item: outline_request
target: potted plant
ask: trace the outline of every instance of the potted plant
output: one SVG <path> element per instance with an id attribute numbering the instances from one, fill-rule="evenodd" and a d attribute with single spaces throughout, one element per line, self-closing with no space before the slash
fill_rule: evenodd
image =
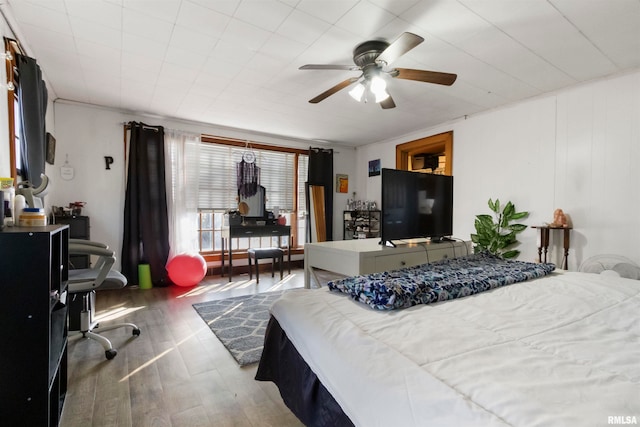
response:
<path id="1" fill-rule="evenodd" d="M 524 224 L 510 223 L 528 216 L 528 212 L 517 212 L 513 203 L 509 201 L 502 207 L 498 198 L 494 202 L 490 198 L 487 204 L 494 215 L 484 214 L 476 215 L 475 224 L 476 233 L 471 235 L 471 239 L 474 244 L 474 253 L 486 251 L 490 253 L 506 259 L 517 257 L 521 251 L 514 249 L 508 249 L 518 242 L 515 235 L 521 232 L 528 227 Z"/>

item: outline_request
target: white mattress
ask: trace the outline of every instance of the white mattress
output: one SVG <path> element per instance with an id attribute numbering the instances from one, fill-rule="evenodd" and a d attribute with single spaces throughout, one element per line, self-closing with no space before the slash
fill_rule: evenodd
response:
<path id="1" fill-rule="evenodd" d="M 640 424 L 640 281 L 580 273 L 555 273 L 547 277 L 508 286 L 466 298 L 390 312 L 376 311 L 341 294 L 322 289 L 289 291 L 271 307 L 271 311 L 299 352 L 353 422 L 358 426 L 584 426 L 602 426 L 610 423 L 609 417 L 634 417 Z"/>

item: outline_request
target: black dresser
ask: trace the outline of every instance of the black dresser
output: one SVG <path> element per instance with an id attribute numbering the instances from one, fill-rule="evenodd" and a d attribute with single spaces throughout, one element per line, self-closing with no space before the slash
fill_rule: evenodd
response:
<path id="1" fill-rule="evenodd" d="M 79 239 L 90 240 L 90 218 L 87 216 L 55 216 L 54 219 L 56 224 L 69 224 L 69 237 L 73 239 Z M 69 255 L 70 267 L 73 269 L 90 268 L 90 257 L 87 255 Z"/>

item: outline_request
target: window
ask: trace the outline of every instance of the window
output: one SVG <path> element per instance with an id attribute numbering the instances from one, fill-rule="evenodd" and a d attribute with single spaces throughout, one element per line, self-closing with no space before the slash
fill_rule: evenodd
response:
<path id="1" fill-rule="evenodd" d="M 21 110 L 16 96 L 13 97 L 14 108 L 13 110 L 14 120 L 14 141 L 15 163 L 16 176 L 22 176 L 22 169 L 21 145 L 20 135 L 22 135 L 22 128 L 20 112 Z"/>
<path id="2" fill-rule="evenodd" d="M 244 142 L 203 136 L 198 162 L 199 174 L 198 194 L 200 250 L 203 254 L 221 252 L 221 231 L 223 226 L 225 213 L 236 208 L 238 203 L 237 198 L 236 164 L 242 160 L 243 155 L 249 150 L 254 155 L 256 164 L 260 169 L 260 184 L 266 188 L 266 210 L 273 211 L 277 206 L 280 213 L 287 218 L 287 224 L 292 226 L 292 247 L 304 246 L 305 239 L 305 226 L 306 210 L 303 184 L 307 181 L 308 153 L 304 150 L 254 144 L 248 145 Z M 251 247 L 273 246 L 277 244 L 277 237 L 232 239 L 231 246 L 232 250 L 245 250 Z"/>

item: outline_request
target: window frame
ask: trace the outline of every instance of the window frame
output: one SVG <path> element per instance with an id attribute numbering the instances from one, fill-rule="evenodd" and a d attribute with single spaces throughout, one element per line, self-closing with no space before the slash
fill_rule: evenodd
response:
<path id="1" fill-rule="evenodd" d="M 17 150 L 16 145 L 19 144 L 19 137 L 16 133 L 15 122 L 17 115 L 16 107 L 18 103 L 17 92 L 18 83 L 16 79 L 16 74 L 14 71 L 17 65 L 16 60 L 17 54 L 24 54 L 22 48 L 16 40 L 4 36 L 4 43 L 6 59 L 7 94 L 9 150 L 10 174 L 14 181 L 14 186 L 17 186 L 20 171 L 16 166 Z"/>
<path id="2" fill-rule="evenodd" d="M 299 228 L 305 226 L 304 218 L 300 218 L 299 199 L 300 190 L 298 181 L 300 156 L 309 156 L 309 150 L 265 144 L 251 141 L 208 135 L 201 135 L 201 143 L 208 143 L 243 148 L 249 147 L 254 150 L 264 150 L 282 153 L 294 154 L 294 169 L 292 173 L 294 187 L 292 193 L 294 209 L 290 212 L 282 214 L 287 216 L 287 223 L 291 225 L 291 250 L 300 251 L 304 246 L 304 242 L 299 242 Z M 221 245 L 216 248 L 216 243 L 219 239 L 224 211 L 211 209 L 199 209 L 198 222 L 198 228 L 200 252 L 208 261 L 221 260 Z M 263 238 L 254 238 L 255 241 L 242 242 L 241 239 L 247 240 L 247 238 L 234 238 L 229 244 L 233 251 L 234 255 L 246 253 L 246 248 L 266 245 L 271 246 L 276 244 L 277 238 L 265 237 Z M 202 250 L 203 232 L 210 233 L 211 239 L 211 249 Z M 203 214 L 212 214 L 211 222 L 213 228 L 203 228 Z"/>

